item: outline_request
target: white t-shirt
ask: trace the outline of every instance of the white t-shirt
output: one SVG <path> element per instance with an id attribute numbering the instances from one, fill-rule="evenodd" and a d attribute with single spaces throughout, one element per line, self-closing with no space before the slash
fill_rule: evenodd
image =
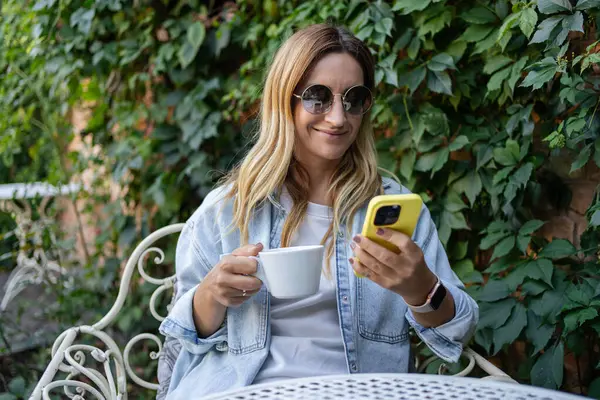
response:
<path id="1" fill-rule="evenodd" d="M 271 343 L 269 355 L 255 379 L 254 384 L 271 382 L 283 379 L 307 377 L 319 375 L 344 374 L 348 372 L 337 307 L 335 280 L 335 255 L 330 261 L 330 279 L 322 273 L 319 292 L 306 298 L 285 300 L 270 297 Z M 309 202 L 306 217 L 292 240 L 291 246 L 318 245 L 326 233 L 333 218 L 332 208 Z M 294 202 L 285 190 L 281 197 L 281 203 L 289 213 Z"/>

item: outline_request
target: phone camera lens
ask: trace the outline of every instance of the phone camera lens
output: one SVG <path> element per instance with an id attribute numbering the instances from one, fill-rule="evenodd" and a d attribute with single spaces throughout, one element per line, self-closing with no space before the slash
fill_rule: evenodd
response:
<path id="1" fill-rule="evenodd" d="M 391 206 L 385 206 L 378 209 L 376 213 L 375 218 L 374 225 L 379 226 L 384 226 L 393 224 L 398 220 L 401 208 L 399 205 L 395 205 Z"/>

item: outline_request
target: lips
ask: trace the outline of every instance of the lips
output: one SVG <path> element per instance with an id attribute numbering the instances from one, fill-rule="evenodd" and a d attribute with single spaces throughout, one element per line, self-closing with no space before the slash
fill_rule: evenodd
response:
<path id="1" fill-rule="evenodd" d="M 346 131 L 329 130 L 313 128 L 315 130 L 319 132 L 324 133 L 328 135 L 335 136 L 341 136 L 347 133 Z"/>

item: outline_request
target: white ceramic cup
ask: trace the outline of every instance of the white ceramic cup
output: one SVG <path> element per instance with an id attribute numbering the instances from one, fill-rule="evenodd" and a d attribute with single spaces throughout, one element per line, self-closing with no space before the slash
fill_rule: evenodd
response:
<path id="1" fill-rule="evenodd" d="M 272 296 L 281 299 L 288 299 L 304 297 L 317 293 L 319 288 L 324 252 L 324 246 L 320 245 L 312 246 L 298 246 L 267 250 L 260 252 L 258 257 L 250 257 L 257 261 L 257 272 L 255 276 L 263 281 Z"/>

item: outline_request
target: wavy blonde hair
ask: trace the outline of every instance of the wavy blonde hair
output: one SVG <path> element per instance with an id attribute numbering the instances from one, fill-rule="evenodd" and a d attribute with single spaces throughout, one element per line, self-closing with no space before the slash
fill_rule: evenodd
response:
<path id="1" fill-rule="evenodd" d="M 260 124 L 256 134 L 256 142 L 239 165 L 221 181 L 230 188 L 225 197 L 233 200 L 233 228 L 239 228 L 242 244 L 248 243 L 248 224 L 255 209 L 264 204 L 272 193 L 281 191 L 285 184 L 294 203 L 284 225 L 281 240 L 281 247 L 289 247 L 294 234 L 304 219 L 308 205 L 309 176 L 294 156 L 295 130 L 293 115 L 293 93 L 318 61 L 329 53 L 347 53 L 354 57 L 362 67 L 365 87 L 374 90 L 374 61 L 367 46 L 344 28 L 319 23 L 300 30 L 287 39 L 276 53 L 266 78 L 260 111 Z M 342 225 L 346 225 L 348 234 L 354 217 L 359 208 L 374 196 L 383 192 L 381 177 L 378 172 L 374 138 L 369 112 L 363 118 L 356 140 L 342 158 L 330 181 L 329 197 L 333 202 L 333 222 L 320 243 L 325 245 L 331 237 L 326 250 L 327 262 L 325 271 L 329 273 L 329 259 L 333 253 L 336 237 Z"/>

